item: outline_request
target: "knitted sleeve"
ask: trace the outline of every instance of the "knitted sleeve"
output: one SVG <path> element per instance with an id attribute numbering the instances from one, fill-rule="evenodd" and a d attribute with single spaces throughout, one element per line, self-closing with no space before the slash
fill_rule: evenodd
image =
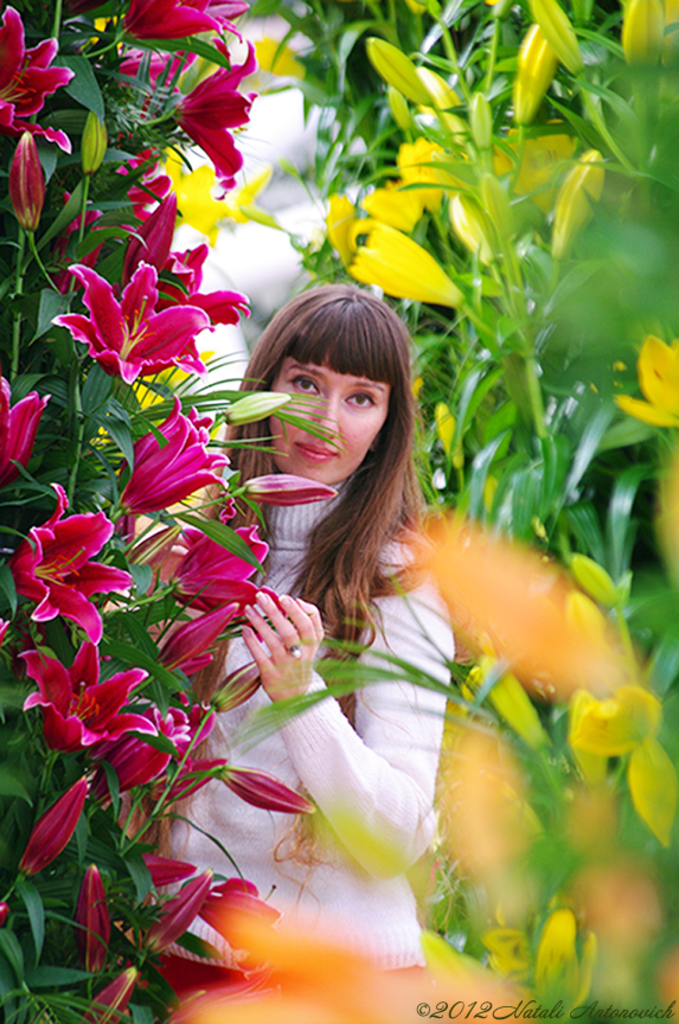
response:
<path id="1" fill-rule="evenodd" d="M 402 661 L 446 686 L 450 681 L 449 664 L 454 652 L 451 628 L 432 589 L 423 587 L 406 595 L 383 598 L 378 603 L 382 626 L 370 650 L 362 656 L 362 661 L 395 674 L 394 680 L 371 683 L 357 693 L 356 728 L 352 728 L 334 699 L 328 696 L 287 723 L 282 730 L 287 751 L 303 783 L 347 851 L 370 873 L 383 878 L 400 874 L 424 852 L 432 839 L 435 825 L 433 798 L 447 695 L 411 683 L 397 663 Z M 317 677 L 314 689 L 325 685 Z"/>

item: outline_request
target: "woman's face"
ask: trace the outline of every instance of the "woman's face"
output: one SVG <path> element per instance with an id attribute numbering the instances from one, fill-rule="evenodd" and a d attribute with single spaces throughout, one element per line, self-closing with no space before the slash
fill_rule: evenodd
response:
<path id="1" fill-rule="evenodd" d="M 389 406 L 390 385 L 361 377 L 338 373 L 325 366 L 302 364 L 290 357 L 285 357 L 271 390 L 317 399 L 317 405 L 304 417 L 336 432 L 333 441 L 322 438 L 297 427 L 282 423 L 275 416 L 270 419 L 271 432 L 275 439 L 274 463 L 279 471 L 297 475 L 333 486 L 348 478 L 362 463 L 386 420 Z"/>

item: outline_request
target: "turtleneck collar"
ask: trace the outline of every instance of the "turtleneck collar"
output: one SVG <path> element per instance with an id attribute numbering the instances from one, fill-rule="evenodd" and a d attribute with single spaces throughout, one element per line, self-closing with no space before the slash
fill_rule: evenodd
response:
<path id="1" fill-rule="evenodd" d="M 310 533 L 337 505 L 341 500 L 348 484 L 346 480 L 336 485 L 337 495 L 329 499 L 294 506 L 274 506 L 270 509 L 268 517 L 268 529 L 266 539 L 274 551 L 305 551 Z"/>

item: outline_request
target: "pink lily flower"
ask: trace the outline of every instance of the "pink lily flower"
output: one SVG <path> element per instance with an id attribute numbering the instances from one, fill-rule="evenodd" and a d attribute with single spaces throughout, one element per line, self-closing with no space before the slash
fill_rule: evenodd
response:
<path id="1" fill-rule="evenodd" d="M 52 484 L 57 496 L 57 506 L 54 513 L 43 526 L 30 529 L 28 539 L 22 541 L 10 559 L 9 563 L 18 593 L 37 603 L 31 617 L 38 622 L 48 621 L 60 615 L 79 624 L 93 643 L 99 643 L 103 634 L 103 624 L 99 611 L 89 599 L 93 594 L 124 590 L 132 585 L 132 577 L 126 571 L 91 561 L 91 557 L 99 552 L 112 535 L 114 526 L 103 512 L 80 514 L 61 519 L 69 504 L 61 485 Z"/>
<path id="2" fill-rule="evenodd" d="M 241 878 L 231 878 L 213 888 L 202 905 L 199 915 L 212 927 L 228 940 L 230 936 L 229 930 L 230 920 L 235 914 L 241 921 L 244 914 L 270 924 L 274 923 L 281 918 L 281 913 L 261 899 L 257 888 L 253 883 Z"/>
<path id="3" fill-rule="evenodd" d="M 209 611 L 228 603 L 237 602 L 241 611 L 245 605 L 253 602 L 258 588 L 249 579 L 256 571 L 255 567 L 212 540 L 198 530 L 190 527 L 185 530 L 182 542 L 186 549 L 186 553 L 179 562 L 173 575 L 178 597 L 199 611 Z M 268 552 L 268 545 L 259 538 L 257 526 L 237 528 L 235 532 L 248 546 L 257 560 L 262 563 Z"/>
<path id="4" fill-rule="evenodd" d="M 0 649 L 1 649 L 6 634 L 10 624 L 10 622 L 6 620 L 0 619 Z"/>
<path id="5" fill-rule="evenodd" d="M 50 397 L 40 398 L 36 392 L 31 392 L 14 406 L 10 406 L 11 392 L 9 383 L 0 375 L 0 487 L 6 486 L 18 477 L 20 472 L 14 462 L 26 467 L 32 454 L 38 427 L 42 413 Z"/>
<path id="6" fill-rule="evenodd" d="M 86 971 L 93 973 L 101 971 L 105 964 L 111 929 L 110 917 L 99 870 L 96 864 L 91 864 L 85 874 L 79 896 L 74 920 L 80 927 L 76 929 L 76 942 L 81 963 Z"/>
<path id="7" fill-rule="evenodd" d="M 45 178 L 33 135 L 26 130 L 21 136 L 11 164 L 9 176 L 9 192 L 13 208 L 20 226 L 26 231 L 34 231 L 38 229 L 45 197 Z"/>
<path id="8" fill-rule="evenodd" d="M 168 947 L 185 932 L 199 912 L 211 885 L 213 871 L 209 869 L 186 884 L 182 890 L 165 904 L 160 918 L 151 925 L 146 938 L 146 945 L 149 950 L 157 953 Z"/>
<path id="9" fill-rule="evenodd" d="M 88 780 L 83 776 L 66 791 L 36 822 L 30 834 L 27 846 L 19 864 L 19 871 L 29 875 L 35 874 L 47 867 L 64 849 L 73 835 L 84 806 L 88 788 Z"/>
<path id="10" fill-rule="evenodd" d="M 250 313 L 247 296 L 239 292 L 228 290 L 219 290 L 205 294 L 200 292 L 203 274 L 203 264 L 209 253 L 209 246 L 204 243 L 182 253 L 171 251 L 164 267 L 181 281 L 182 287 L 176 286 L 164 279 L 159 283 L 160 293 L 159 308 L 163 308 L 171 302 L 176 305 L 188 303 L 204 310 L 208 315 L 212 324 L 237 324 L 241 315 L 248 317 Z"/>
<path id="11" fill-rule="evenodd" d="M 34 47 L 26 50 L 24 27 L 19 13 L 13 7 L 6 7 L 0 26 L 0 135 L 18 136 L 26 131 L 54 142 L 67 153 L 71 153 L 71 144 L 67 135 L 61 130 L 41 127 L 30 119 L 42 109 L 46 96 L 69 83 L 74 76 L 74 72 L 69 69 L 49 66 L 58 53 L 58 41 L 54 39 L 44 40 Z"/>
<path id="12" fill-rule="evenodd" d="M 233 792 L 247 803 L 268 810 L 296 814 L 313 812 L 314 806 L 302 796 L 271 774 L 257 769 L 231 765 L 227 765 L 220 774 L 220 778 L 228 787 Z"/>
<path id="13" fill-rule="evenodd" d="M 155 434 L 148 433 L 134 444 L 134 468 L 121 496 L 120 502 L 122 510 L 128 514 L 145 514 L 167 508 L 183 500 L 201 488 L 213 484 L 224 486 L 223 480 L 216 472 L 229 463 L 226 454 L 207 452 L 207 445 L 210 441 L 209 428 L 212 424 L 212 417 L 199 417 L 194 408 L 187 415 L 182 414 L 180 400 L 175 396 L 173 412 L 158 429 L 167 442 L 162 449 Z"/>
<path id="14" fill-rule="evenodd" d="M 140 972 L 135 967 L 129 967 L 120 974 L 111 982 L 94 995 L 92 1008 L 83 1016 L 83 1021 L 89 1024 L 119 1024 L 119 1023 L 133 993 Z"/>
<path id="15" fill-rule="evenodd" d="M 30 694 L 24 703 L 23 710 L 38 706 L 43 707 L 45 740 L 51 749 L 73 752 L 90 746 L 99 741 L 115 739 L 127 730 L 134 729 L 140 732 L 155 732 L 154 728 L 145 717 L 139 714 L 121 712 L 131 691 L 148 676 L 142 669 L 133 669 L 115 674 L 105 682 L 99 682 L 100 667 L 97 649 L 93 643 L 85 642 L 80 648 L 71 667 L 67 669 L 58 660 L 34 650 L 19 655 L 25 662 L 28 675 L 38 684 L 39 691 Z"/>
<path id="16" fill-rule="evenodd" d="M 189 675 L 211 663 L 212 655 L 208 650 L 238 611 L 238 605 L 234 603 L 214 610 L 180 626 L 161 647 L 159 663 L 170 669 L 178 668 Z"/>
<path id="17" fill-rule="evenodd" d="M 210 325 L 209 316 L 202 310 L 190 305 L 156 312 L 158 297 L 156 268 L 141 262 L 123 292 L 121 302 L 116 300 L 112 286 L 94 271 L 83 264 L 75 264 L 70 271 L 84 287 L 83 302 L 90 312 L 91 320 L 81 314 L 65 314 L 55 317 L 54 323 L 68 328 L 75 339 L 86 344 L 90 354 L 110 376 L 118 375 L 129 385 L 141 374 L 154 374 L 175 364 L 189 372 L 206 373 L 195 346 L 195 335 Z"/>
<path id="18" fill-rule="evenodd" d="M 204 12 L 207 2 L 186 3 L 181 0 L 133 0 L 123 21 L 124 28 L 127 35 L 139 39 L 175 39 L 203 32 L 220 32 L 222 28 L 220 21 Z"/>
<path id="19" fill-rule="evenodd" d="M 193 874 L 196 870 L 195 865 L 181 861 L 151 853 L 141 855 L 143 860 L 151 875 L 152 881 L 155 888 L 160 888 L 171 885 L 184 880 Z"/>
<path id="20" fill-rule="evenodd" d="M 229 69 L 220 68 L 199 83 L 178 102 L 177 117 L 179 125 L 213 162 L 221 184 L 225 190 L 235 187 L 235 173 L 242 167 L 243 159 L 235 145 L 230 130 L 247 123 L 251 106 L 256 94 L 242 94 L 238 90 L 241 81 L 255 70 L 257 66 L 253 44 L 248 42 L 248 55 L 244 62 Z M 213 45 L 227 56 L 226 46 L 221 39 L 216 39 Z"/>
<path id="21" fill-rule="evenodd" d="M 261 504 L 267 504 L 275 506 L 287 506 L 310 503 L 336 497 L 337 491 L 330 486 L 305 478 L 290 474 L 275 473 L 249 479 L 246 484 L 244 496 Z"/>

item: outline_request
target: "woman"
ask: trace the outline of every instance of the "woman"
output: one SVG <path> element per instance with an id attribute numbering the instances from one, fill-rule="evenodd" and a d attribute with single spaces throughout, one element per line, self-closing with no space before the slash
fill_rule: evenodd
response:
<path id="1" fill-rule="evenodd" d="M 421 503 L 412 461 L 413 412 L 407 331 L 391 309 L 368 293 L 350 286 L 325 286 L 299 295 L 276 315 L 260 339 L 246 373 L 245 390 L 275 390 L 315 399 L 310 427 L 284 425 L 276 418 L 240 429 L 234 439 L 261 441 L 233 451 L 233 464 L 244 480 L 270 472 L 292 473 L 333 486 L 338 494 L 326 502 L 269 509 L 266 538 L 270 545 L 266 584 L 280 595 L 280 608 L 263 592 L 246 612 L 249 624 L 216 668 L 206 686 L 254 660 L 260 671 L 261 687 L 243 706 L 224 714 L 209 740 L 211 756 L 228 756 L 233 763 L 266 770 L 311 798 L 319 812 L 302 820 L 248 806 L 215 781 L 197 792 L 187 813 L 201 831 L 179 824 L 173 826 L 173 854 L 233 876 L 232 863 L 206 833 L 216 837 L 244 875 L 272 905 L 308 927 L 326 931 L 390 970 L 422 964 L 416 903 L 404 873 L 426 850 L 434 833 L 433 797 L 446 696 L 401 680 L 373 683 L 346 698 L 324 697 L 253 746 L 241 747 L 244 728 L 258 709 L 289 696 L 320 693 L 327 688 L 318 670 L 338 653 L 322 647 L 324 637 L 350 642 L 362 666 L 393 670 L 401 660 L 447 684 L 453 652 L 452 636 L 435 593 L 415 581 L 407 543 L 418 527 Z M 218 945 L 218 936 L 199 921 L 195 930 Z"/>

